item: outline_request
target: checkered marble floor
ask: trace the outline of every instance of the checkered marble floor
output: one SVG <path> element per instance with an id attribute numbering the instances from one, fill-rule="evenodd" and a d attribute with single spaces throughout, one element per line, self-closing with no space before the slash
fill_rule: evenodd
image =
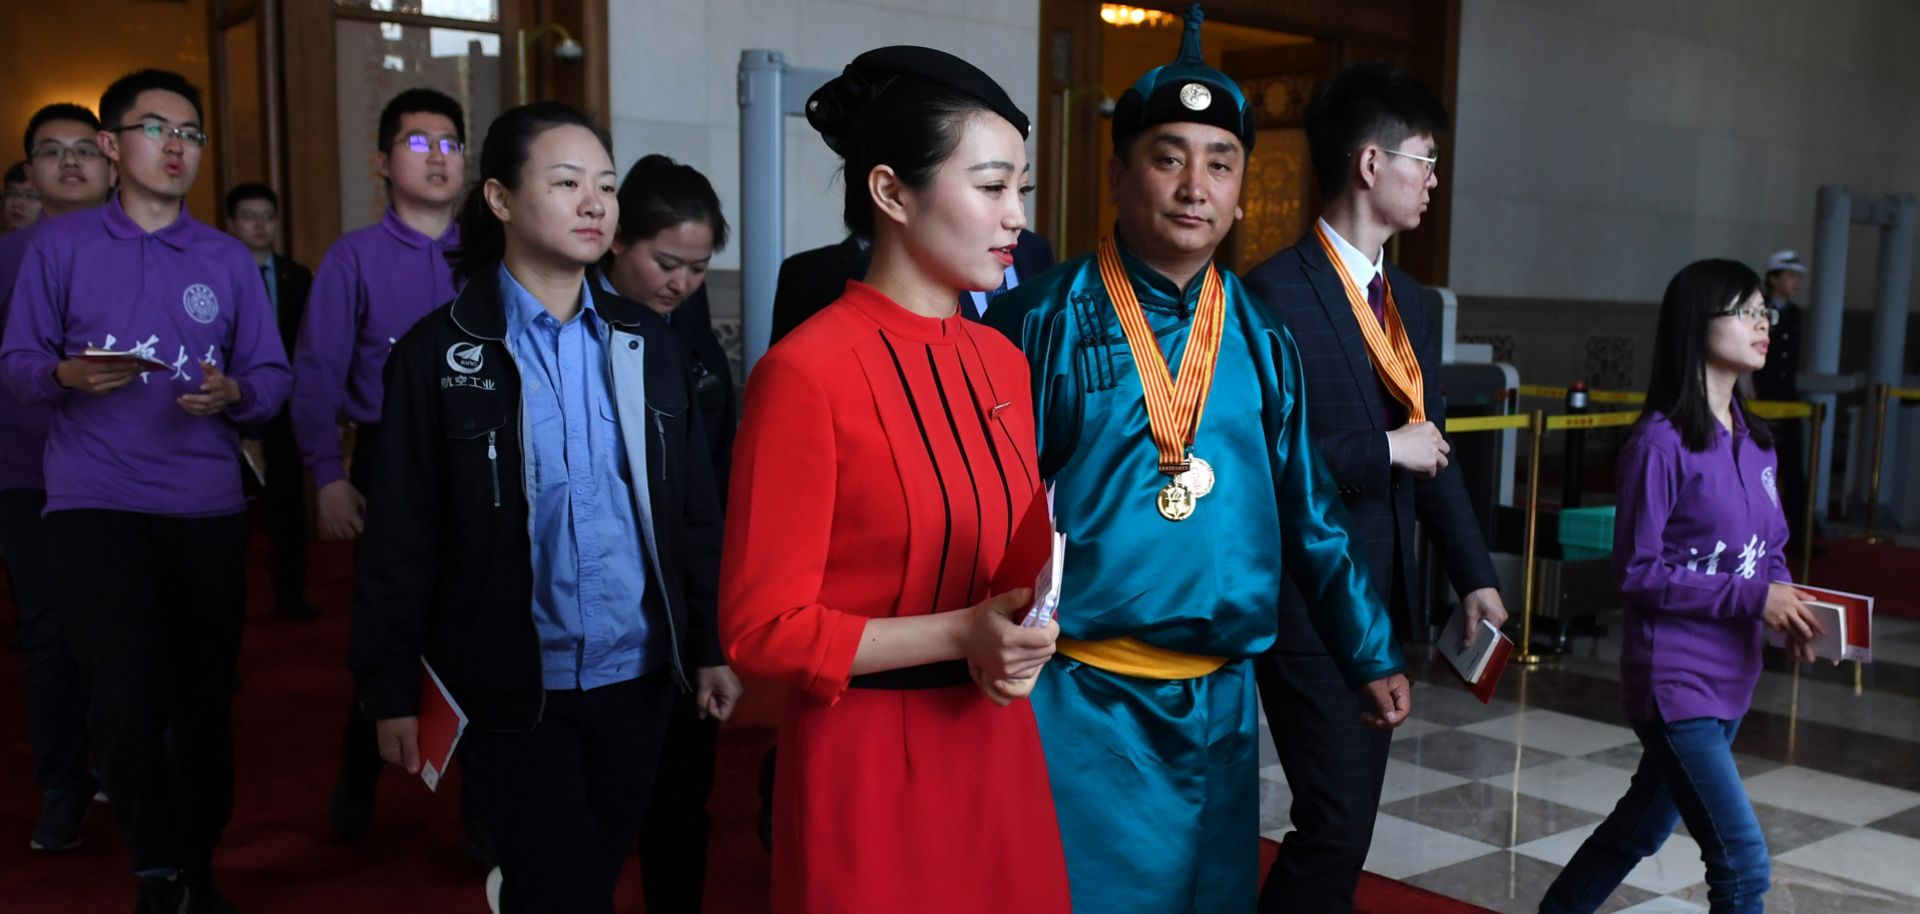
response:
<path id="1" fill-rule="evenodd" d="M 1396 731 L 1367 870 L 1502 912 L 1531 912 L 1559 870 L 1624 793 L 1641 750 L 1619 706 L 1616 640 L 1601 638 L 1574 639 L 1572 654 L 1532 671 L 1510 668 L 1493 703 L 1481 706 L 1422 646 L 1409 647 L 1416 685 L 1412 720 Z M 1771 659 L 1735 747 L 1737 763 L 1773 855 L 1773 887 L 1766 899 L 1768 911 L 1790 914 L 1920 912 L 1920 623 L 1876 619 L 1876 663 L 1865 667 L 1857 686 L 1852 667 L 1802 667 L 1798 675 L 1785 662 Z M 1681 827 L 1659 853 L 1636 868 L 1601 911 L 1672 914 L 1708 910 L 1699 848 Z M 1277 841 L 1288 831 L 1291 795 L 1262 723 L 1262 833 Z"/>

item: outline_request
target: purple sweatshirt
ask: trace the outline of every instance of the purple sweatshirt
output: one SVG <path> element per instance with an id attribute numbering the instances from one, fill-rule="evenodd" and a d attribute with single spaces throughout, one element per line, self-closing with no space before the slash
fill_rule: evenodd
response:
<path id="1" fill-rule="evenodd" d="M 1778 497 L 1775 453 L 1754 443 L 1736 409 L 1734 431 L 1718 427 L 1711 447 L 1699 453 L 1688 451 L 1674 425 L 1656 414 L 1634 430 L 1618 460 L 1614 559 L 1616 575 L 1626 605 L 1621 662 L 1623 702 L 1634 720 L 1736 719 L 1747 712 L 1760 671 L 1764 631 L 1761 619 L 1770 583 L 1791 581 L 1784 557 L 1788 530 Z"/>
<path id="2" fill-rule="evenodd" d="M 159 232 L 147 233 L 127 215 L 116 197 L 105 205 L 44 223 L 32 242 L 13 293 L 0 355 L 0 379 L 22 401 L 53 405 L 45 462 L 47 510 L 108 509 L 178 517 L 218 516 L 243 511 L 237 424 L 269 421 L 285 401 L 291 377 L 272 311 L 251 254 L 237 239 L 198 222 L 185 212 Z M 137 351 L 172 366 L 170 371 L 153 371 L 103 397 L 67 389 L 54 378 L 57 363 L 90 346 Z M 180 395 L 201 392 L 203 359 L 214 362 L 240 385 L 241 399 L 219 416 L 192 416 L 175 401 Z"/>
<path id="3" fill-rule="evenodd" d="M 44 490 L 43 465 L 51 411 L 46 403 L 24 403 L 7 390 L 0 389 L 0 490 L 23 489 Z M 13 289 L 32 238 L 51 217 L 44 217 L 34 224 L 0 236 L 0 328 L 4 327 Z"/>
<path id="4" fill-rule="evenodd" d="M 452 300 L 457 290 L 445 253 L 458 245 L 458 225 L 452 225 L 436 240 L 409 227 L 389 208 L 379 223 L 343 235 L 328 250 L 317 269 L 293 359 L 296 378 L 290 410 L 297 444 L 318 488 L 344 478 L 339 423 L 342 418 L 358 423 L 379 423 L 383 391 L 382 372 L 393 343 L 425 315 Z"/>

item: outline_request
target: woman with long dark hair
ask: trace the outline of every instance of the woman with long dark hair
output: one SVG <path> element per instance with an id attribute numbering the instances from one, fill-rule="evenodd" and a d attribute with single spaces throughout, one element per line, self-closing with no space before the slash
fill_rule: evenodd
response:
<path id="1" fill-rule="evenodd" d="M 1002 336 L 957 314 L 959 293 L 999 285 L 1025 217 L 1027 119 L 988 76 L 959 59 L 932 49 L 893 47 L 863 53 L 808 101 L 808 120 L 845 161 L 846 226 L 873 243 L 868 276 L 769 350 L 749 382 L 729 501 L 721 622 L 728 655 L 743 673 L 777 679 L 789 688 L 780 735 L 773 818 L 774 912 L 1063 912 L 1069 910 L 1065 869 L 1041 745 L 1026 694 L 1052 651 L 1058 627 L 1022 628 L 1011 617 L 1027 608 L 1028 591 L 989 594 L 988 582 L 1038 487 L 1032 402 L 1025 361 Z"/>
<path id="2" fill-rule="evenodd" d="M 1765 627 L 1788 633 L 1793 656 L 1810 661 L 1819 625 L 1792 582 L 1784 559 L 1788 527 L 1779 502 L 1772 434 L 1736 391 L 1737 377 L 1764 366 L 1774 312 L 1762 301 L 1758 275 L 1737 261 L 1703 259 L 1680 270 L 1665 290 L 1655 342 L 1653 371 L 1644 412 L 1619 455 L 1614 567 L 1626 608 L 1621 659 L 1623 703 L 1644 753 L 1625 796 L 1577 852 L 1544 896 L 1542 912 L 1596 911 L 1638 862 L 1657 851 L 1681 820 L 1702 850 L 1713 913 L 1761 911 L 1770 871 L 1766 842 L 1736 770 L 1731 745 L 1759 677 Z"/>
<path id="3" fill-rule="evenodd" d="M 490 125 L 480 157 L 480 181 L 462 207 L 456 268 L 465 288 L 399 339 L 386 366 L 384 425 L 357 574 L 351 663 L 386 760 L 419 772 L 418 717 L 424 659 L 470 720 L 458 747 L 465 785 L 496 843 L 499 865 L 488 887 L 507 912 L 612 912 L 612 888 L 647 804 L 674 690 L 691 691 L 692 670 L 719 662 L 712 622 L 719 514 L 690 373 L 669 330 L 652 311 L 589 284 L 586 270 L 606 253 L 620 217 L 607 141 L 584 114 L 563 104 L 539 103 L 508 110 Z"/>

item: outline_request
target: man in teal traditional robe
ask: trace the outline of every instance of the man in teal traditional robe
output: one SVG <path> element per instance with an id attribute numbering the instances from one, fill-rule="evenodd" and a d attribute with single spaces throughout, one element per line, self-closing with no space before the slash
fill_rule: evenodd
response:
<path id="1" fill-rule="evenodd" d="M 1025 282 L 997 298 L 986 319 L 1019 344 L 1031 362 L 1042 471 L 1053 484 L 1056 524 L 1069 541 L 1059 610 L 1060 654 L 1045 668 L 1031 696 L 1047 757 L 1076 912 L 1087 914 L 1216 914 L 1253 911 L 1259 889 L 1257 704 L 1251 660 L 1275 644 L 1283 576 L 1309 598 L 1314 625 L 1351 686 L 1362 691 L 1369 724 L 1387 729 L 1405 720 L 1411 697 L 1384 605 L 1347 534 L 1337 489 L 1309 439 L 1299 357 L 1290 334 L 1224 270 L 1225 318 L 1212 384 L 1190 452 L 1210 463 L 1216 480 L 1185 520 L 1168 520 L 1155 505 L 1166 485 L 1133 355 L 1095 257 L 1089 254 Z M 1213 252 L 1240 213 L 1236 201 L 1254 136 L 1252 113 L 1237 85 L 1200 58 L 1198 4 L 1194 5 L 1178 60 L 1149 72 L 1117 104 L 1109 176 L 1118 212 L 1117 259 L 1172 373 L 1185 361 Z"/>

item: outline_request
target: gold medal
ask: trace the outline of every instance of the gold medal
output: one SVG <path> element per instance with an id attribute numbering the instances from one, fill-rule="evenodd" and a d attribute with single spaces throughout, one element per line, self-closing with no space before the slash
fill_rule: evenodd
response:
<path id="1" fill-rule="evenodd" d="M 1195 503 L 1193 494 L 1180 480 L 1176 479 L 1167 483 L 1159 492 L 1157 498 L 1157 506 L 1160 514 L 1169 521 L 1178 522 L 1186 519 L 1194 513 Z"/>
<path id="2" fill-rule="evenodd" d="M 1133 356 L 1148 416 L 1149 431 L 1158 455 L 1157 470 L 1170 479 L 1155 498 L 1161 515 L 1171 521 L 1182 521 L 1193 514 L 1195 499 L 1211 491 L 1216 481 L 1211 467 L 1190 454 L 1206 405 L 1224 332 L 1225 302 L 1224 285 L 1216 268 L 1210 262 L 1202 278 L 1198 302 L 1177 377 L 1171 372 L 1167 356 L 1162 352 L 1129 280 L 1112 235 L 1098 242 L 1097 257 L 1101 278 Z"/>
<path id="3" fill-rule="evenodd" d="M 1189 469 L 1178 477 L 1178 482 L 1190 491 L 1194 499 L 1204 498 L 1213 490 L 1216 480 L 1214 470 L 1208 462 L 1197 456 L 1189 454 Z"/>

